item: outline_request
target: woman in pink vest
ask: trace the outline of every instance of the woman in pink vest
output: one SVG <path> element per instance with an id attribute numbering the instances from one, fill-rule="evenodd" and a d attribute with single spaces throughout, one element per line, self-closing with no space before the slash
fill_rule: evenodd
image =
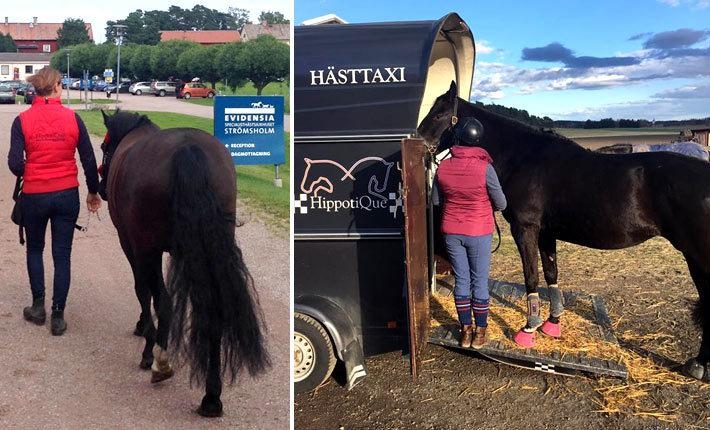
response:
<path id="1" fill-rule="evenodd" d="M 78 171 L 75 154 L 78 150 L 89 193 L 86 200 L 89 211 L 95 212 L 101 207 L 101 200 L 98 194 L 98 172 L 92 146 L 85 126 L 79 116 L 71 110 L 61 105 L 61 76 L 59 72 L 47 66 L 27 79 L 36 88 L 36 96 L 30 108 L 22 113 L 14 120 L 11 130 L 11 146 L 8 158 L 9 169 L 17 176 L 23 176 L 23 195 L 21 206 L 27 239 L 27 266 L 33 300 L 32 306 L 24 308 L 23 315 L 26 320 L 42 326 L 46 321 L 43 254 L 47 224 L 51 224 L 52 253 L 54 268 L 51 333 L 58 336 L 63 334 L 66 329 L 63 313 L 70 284 L 70 260 L 74 229 L 79 213 Z"/>
<path id="2" fill-rule="evenodd" d="M 461 119 L 454 127 L 455 144 L 451 149 L 451 157 L 441 162 L 436 174 L 436 181 L 440 196 L 443 200 L 442 230 L 455 278 L 454 298 L 461 327 L 460 346 L 479 349 L 485 344 L 489 303 L 488 279 L 490 268 L 492 235 L 494 227 L 493 210 L 505 210 L 507 202 L 492 164 L 492 160 L 486 150 L 476 146 L 483 135 L 483 125 L 477 120 L 471 117 Z M 471 315 L 472 309 L 475 323 L 475 332 Z"/>

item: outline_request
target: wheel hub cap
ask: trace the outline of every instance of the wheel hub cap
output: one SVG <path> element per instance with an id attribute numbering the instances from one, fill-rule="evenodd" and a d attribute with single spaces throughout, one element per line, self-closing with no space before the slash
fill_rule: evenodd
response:
<path id="1" fill-rule="evenodd" d="M 308 377 L 313 370 L 315 362 L 315 352 L 312 344 L 308 338 L 297 332 L 294 332 L 293 350 L 294 366 L 294 380 L 297 382 L 301 381 Z"/>

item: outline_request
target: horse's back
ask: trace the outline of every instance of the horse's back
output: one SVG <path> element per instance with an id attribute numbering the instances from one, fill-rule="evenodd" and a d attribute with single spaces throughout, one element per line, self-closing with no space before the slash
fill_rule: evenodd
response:
<path id="1" fill-rule="evenodd" d="M 204 155 L 204 168 L 209 179 L 208 186 L 216 195 L 226 213 L 236 214 L 236 172 L 232 161 L 224 146 L 214 137 L 200 130 L 188 128 L 176 128 L 160 130 L 135 142 L 122 160 L 121 165 L 116 173 L 116 181 L 111 186 L 113 196 L 110 200 L 112 216 L 119 231 L 123 229 L 133 236 L 150 236 L 152 243 L 165 247 L 169 240 L 170 226 L 166 219 L 171 210 L 171 198 L 174 161 L 181 148 L 190 147 L 198 148 Z"/>

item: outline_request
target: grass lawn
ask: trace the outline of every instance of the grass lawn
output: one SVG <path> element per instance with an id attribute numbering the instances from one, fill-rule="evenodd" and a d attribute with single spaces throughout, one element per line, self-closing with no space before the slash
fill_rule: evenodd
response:
<path id="1" fill-rule="evenodd" d="M 276 83 L 272 82 L 265 87 L 262 92 L 262 95 L 266 96 L 275 95 L 280 95 L 284 96 L 284 112 L 288 114 L 290 111 L 290 89 L 287 83 Z M 250 82 L 234 91 L 220 83 L 215 86 L 219 95 L 256 95 L 257 92 L 252 83 Z M 213 106 L 215 100 L 204 98 L 192 98 L 184 102 L 209 106 Z"/>
<path id="2" fill-rule="evenodd" d="M 265 215 L 272 225 L 276 226 L 280 230 L 288 230 L 289 224 L 290 202 L 289 192 L 290 188 L 290 161 L 289 157 L 290 137 L 289 133 L 284 133 L 286 160 L 284 165 L 279 166 L 279 175 L 283 182 L 283 187 L 278 188 L 273 185 L 274 165 L 236 166 L 239 199 L 244 202 L 253 210 Z M 157 112 L 138 112 L 146 115 L 157 125 L 162 128 L 189 127 L 200 129 L 213 135 L 213 121 L 210 119 L 175 113 Z M 103 136 L 106 131 L 100 110 L 92 111 L 76 111 L 82 118 L 90 134 Z"/>

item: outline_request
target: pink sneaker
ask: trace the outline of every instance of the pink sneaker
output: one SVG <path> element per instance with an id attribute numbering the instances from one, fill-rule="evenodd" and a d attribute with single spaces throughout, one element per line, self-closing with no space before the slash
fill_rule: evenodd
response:
<path id="1" fill-rule="evenodd" d="M 525 348 L 530 348 L 534 347 L 535 343 L 535 332 L 527 332 L 522 329 L 516 333 L 513 337 L 513 339 L 516 344 Z"/>
<path id="2" fill-rule="evenodd" d="M 559 338 L 561 335 L 561 323 L 553 323 L 548 320 L 546 320 L 543 324 L 540 329 L 543 333 L 551 337 L 555 338 Z"/>

